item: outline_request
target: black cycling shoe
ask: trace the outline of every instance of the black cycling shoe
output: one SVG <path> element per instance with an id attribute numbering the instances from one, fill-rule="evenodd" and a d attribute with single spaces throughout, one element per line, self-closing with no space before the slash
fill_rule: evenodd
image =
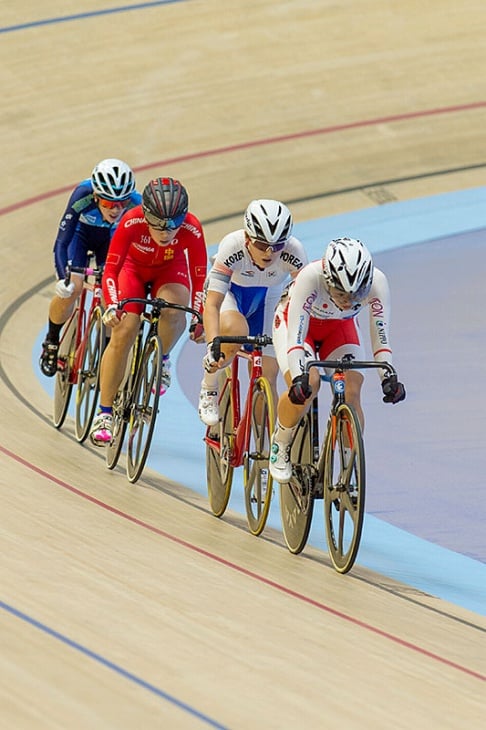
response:
<path id="1" fill-rule="evenodd" d="M 42 373 L 48 377 L 53 377 L 57 371 L 57 359 L 59 344 L 46 340 L 42 345 L 43 350 L 39 362 Z"/>

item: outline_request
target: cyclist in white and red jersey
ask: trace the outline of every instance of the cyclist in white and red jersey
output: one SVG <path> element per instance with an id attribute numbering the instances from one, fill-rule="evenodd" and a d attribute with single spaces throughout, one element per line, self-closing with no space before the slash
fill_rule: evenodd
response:
<path id="1" fill-rule="evenodd" d="M 112 404 L 125 372 L 128 355 L 138 333 L 142 305 L 131 303 L 124 308 L 123 315 L 117 308 L 117 303 L 124 298 L 153 296 L 187 306 L 191 297 L 191 307 L 201 312 L 204 283 L 207 271 L 207 252 L 202 225 L 196 216 L 188 211 L 188 197 L 186 189 L 178 180 L 169 177 L 152 179 L 143 190 L 141 204 L 124 215 L 112 239 L 106 260 L 102 284 L 106 305 L 103 321 L 112 329 L 110 341 L 102 357 L 100 376 L 100 407 L 90 432 L 91 442 L 102 447 L 112 440 Z M 170 385 L 170 352 L 183 333 L 186 325 L 185 312 L 169 308 L 162 311 L 159 322 L 159 332 L 164 354 L 162 382 L 165 391 Z M 193 320 L 190 329 L 190 338 L 197 341 L 202 338 L 202 332 Z"/>
<path id="2" fill-rule="evenodd" d="M 308 375 L 304 373 L 304 366 L 307 359 L 339 359 L 348 354 L 359 361 L 365 358 L 356 316 L 367 306 L 369 311 L 371 343 L 375 361 L 392 363 L 392 352 L 389 339 L 390 301 L 389 285 L 385 274 L 374 266 L 371 255 L 362 242 L 349 238 L 339 238 L 330 242 L 322 259 L 308 264 L 298 275 L 289 292 L 276 309 L 273 328 L 273 340 L 279 364 L 289 389 L 280 396 L 277 412 L 277 421 L 271 447 L 270 472 L 273 478 L 283 483 L 291 479 L 290 445 L 296 428 L 319 389 L 321 373 L 314 367 Z M 363 375 L 357 370 L 348 370 L 346 376 L 346 401 L 354 407 L 363 427 L 364 421 L 360 398 Z M 385 402 L 396 403 L 405 399 L 405 389 L 395 376 L 388 376 L 378 368 Z"/>
<path id="3" fill-rule="evenodd" d="M 276 200 L 260 199 L 251 202 L 244 215 L 244 228 L 226 235 L 221 241 L 205 286 L 204 327 L 207 343 L 207 353 L 202 362 L 205 372 L 201 385 L 198 412 L 204 424 L 211 426 L 218 422 L 218 370 L 230 363 L 239 348 L 239 345 L 225 345 L 221 348 L 224 356 L 216 363 L 212 348 L 212 342 L 215 336 L 271 334 L 273 315 L 283 289 L 308 261 L 302 242 L 292 235 L 293 219 L 288 207 Z M 276 401 L 276 383 L 278 367 L 273 346 L 268 346 L 263 353 L 263 373 L 268 379 Z"/>

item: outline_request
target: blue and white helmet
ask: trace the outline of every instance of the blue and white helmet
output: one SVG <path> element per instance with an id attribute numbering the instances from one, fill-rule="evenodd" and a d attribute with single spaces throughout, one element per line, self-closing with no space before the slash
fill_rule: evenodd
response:
<path id="1" fill-rule="evenodd" d="M 135 180 L 133 172 L 127 164 L 119 159 L 110 158 L 100 161 L 94 168 L 91 175 L 91 181 L 94 192 L 102 198 L 115 201 L 127 199 L 135 189 Z"/>
<path id="2" fill-rule="evenodd" d="M 354 300 L 359 301 L 365 299 L 369 292 L 372 284 L 374 267 L 371 254 L 360 240 L 344 237 L 332 240 L 327 247 L 322 260 L 324 278 L 329 287 L 333 287 L 342 292 L 352 295 Z"/>
<path id="3" fill-rule="evenodd" d="M 266 242 L 270 245 L 285 242 L 289 239 L 292 233 L 293 223 L 292 215 L 287 207 L 282 203 L 278 201 L 269 199 L 253 200 L 248 206 L 244 215 L 244 226 L 247 233 L 250 238 Z"/>

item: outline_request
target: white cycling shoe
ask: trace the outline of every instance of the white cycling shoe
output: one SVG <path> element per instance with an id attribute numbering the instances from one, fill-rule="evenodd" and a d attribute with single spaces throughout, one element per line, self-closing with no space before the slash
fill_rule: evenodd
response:
<path id="1" fill-rule="evenodd" d="M 270 454 L 269 468 L 272 478 L 280 483 L 287 483 L 290 481 L 292 474 L 292 465 L 290 459 L 290 444 L 283 444 L 279 442 L 273 436 Z"/>
<path id="2" fill-rule="evenodd" d="M 203 423 L 208 426 L 213 426 L 217 425 L 219 418 L 218 391 L 208 390 L 204 388 L 201 389 L 199 397 L 198 412 L 200 418 Z"/>

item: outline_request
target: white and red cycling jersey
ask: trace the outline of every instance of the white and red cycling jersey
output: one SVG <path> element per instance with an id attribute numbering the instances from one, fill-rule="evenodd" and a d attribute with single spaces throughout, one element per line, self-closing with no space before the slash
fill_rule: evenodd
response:
<path id="1" fill-rule="evenodd" d="M 117 304 L 119 300 L 131 297 L 145 297 L 149 285 L 154 296 L 162 285 L 170 283 L 179 283 L 191 290 L 191 306 L 201 312 L 204 285 L 207 269 L 207 252 L 202 225 L 196 216 L 189 212 L 174 239 L 165 245 L 157 244 L 152 238 L 143 214 L 142 206 L 140 204 L 124 214 L 111 241 L 106 260 L 103 278 L 103 289 L 106 305 Z M 126 306 L 126 311 L 139 312 L 141 307 L 131 304 Z"/>
<path id="2" fill-rule="evenodd" d="M 371 289 L 365 300 L 350 309 L 342 310 L 333 302 L 326 285 L 322 268 L 322 260 L 310 262 L 299 274 L 290 288 L 288 296 L 283 298 L 276 309 L 273 326 L 273 341 L 280 369 L 284 373 L 289 371 L 292 379 L 302 374 L 306 359 L 337 359 L 346 354 L 353 355 L 355 359 L 364 360 L 365 356 L 357 317 L 367 306 L 369 313 L 370 336 L 374 360 L 392 362 L 392 352 L 389 339 L 390 303 L 390 294 L 388 282 L 384 273 L 375 267 Z M 384 371 L 378 370 L 381 377 L 385 375 Z"/>
<path id="3" fill-rule="evenodd" d="M 282 250 L 271 264 L 263 270 L 255 264 L 248 249 L 248 244 L 244 228 L 227 234 L 221 241 L 205 286 L 206 291 L 215 291 L 225 296 L 220 311 L 237 310 L 247 319 L 250 335 L 265 334 L 270 335 L 275 308 L 281 296 L 283 288 L 309 261 L 302 243 L 294 236 L 290 237 Z M 266 355 L 273 355 L 273 347 L 266 349 Z"/>

